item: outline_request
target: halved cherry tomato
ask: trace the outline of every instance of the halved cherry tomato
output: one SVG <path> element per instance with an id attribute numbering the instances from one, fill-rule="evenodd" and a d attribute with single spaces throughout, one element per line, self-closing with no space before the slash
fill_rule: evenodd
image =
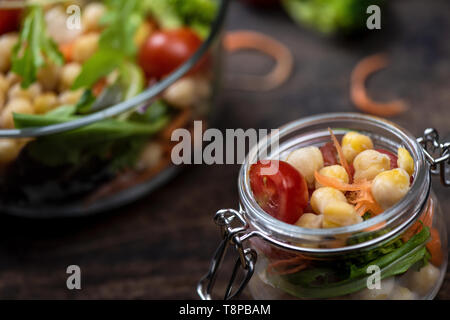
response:
<path id="1" fill-rule="evenodd" d="M 337 153 L 333 143 L 329 142 L 324 145 L 320 147 L 319 148 L 322 154 L 324 162 L 324 166 L 329 166 L 338 164 L 339 162 L 338 163 Z"/>
<path id="2" fill-rule="evenodd" d="M 377 151 L 383 154 L 384 154 L 388 155 L 390 159 L 391 169 L 399 168 L 398 167 L 397 163 L 397 159 L 398 159 L 396 155 L 389 151 L 384 149 L 374 149 Z"/>
<path id="3" fill-rule="evenodd" d="M 275 160 L 271 160 L 263 162 L 259 161 L 251 166 L 249 174 L 251 187 L 256 200 L 263 210 L 264 210 L 272 216 L 281 221 L 292 224 L 296 222 L 304 212 L 309 200 L 307 184 L 303 176 L 292 166 L 287 162 Z M 265 174 L 262 170 L 270 167 L 274 168 L 278 164 L 278 169 L 275 174 Z"/>
<path id="4" fill-rule="evenodd" d="M 22 11 L 22 9 L 0 9 L 0 35 L 17 30 L 19 29 L 20 25 L 20 19 Z"/>
<path id="5" fill-rule="evenodd" d="M 148 77 L 160 78 L 170 73 L 180 66 L 192 56 L 202 43 L 202 40 L 190 28 L 180 28 L 182 29 L 166 30 L 153 32 L 144 43 L 139 50 L 138 59 L 140 65 L 143 69 Z M 198 71 L 205 59 L 204 57 L 190 72 Z"/>

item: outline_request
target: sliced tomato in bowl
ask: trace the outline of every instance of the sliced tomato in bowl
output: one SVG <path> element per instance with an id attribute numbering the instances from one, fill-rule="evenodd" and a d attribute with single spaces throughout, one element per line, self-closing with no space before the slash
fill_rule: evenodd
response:
<path id="1" fill-rule="evenodd" d="M 296 222 L 304 212 L 304 210 L 307 206 L 309 197 L 307 183 L 303 176 L 292 166 L 287 162 L 275 160 L 259 161 L 251 166 L 249 173 L 251 188 L 255 198 L 260 207 L 269 214 L 277 219 L 287 223 L 292 224 Z M 266 174 L 267 168 L 279 167 L 274 174 Z"/>

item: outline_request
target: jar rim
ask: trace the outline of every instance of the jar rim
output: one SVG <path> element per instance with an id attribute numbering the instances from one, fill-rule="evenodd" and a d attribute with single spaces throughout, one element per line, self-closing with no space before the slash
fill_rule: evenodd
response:
<path id="1" fill-rule="evenodd" d="M 136 96 L 109 107 L 105 109 L 91 114 L 78 119 L 62 123 L 38 127 L 19 129 L 0 129 L 0 138 L 12 138 L 35 137 L 43 136 L 72 130 L 89 125 L 96 122 L 112 117 L 116 116 L 149 101 L 157 96 L 168 87 L 187 73 L 207 52 L 214 42 L 220 36 L 220 32 L 224 23 L 225 18 L 229 2 L 229 0 L 218 0 L 218 5 L 217 14 L 211 26 L 209 34 L 198 49 L 191 57 L 175 70 L 159 82 L 148 88 Z"/>
<path id="2" fill-rule="evenodd" d="M 277 132 L 270 134 L 251 149 L 244 162 L 239 173 L 238 184 L 241 207 L 246 218 L 254 228 L 263 233 L 264 237 L 275 238 L 278 244 L 280 239 L 284 242 L 294 242 L 307 239 L 311 241 L 347 234 L 355 234 L 363 232 L 370 233 L 367 229 L 376 227 L 384 223 L 384 227 L 379 227 L 376 231 L 384 230 L 389 231 L 376 238 L 356 245 L 331 249 L 298 247 L 300 251 L 316 252 L 333 251 L 337 252 L 359 247 L 372 245 L 389 238 L 408 227 L 418 216 L 424 207 L 429 196 L 431 183 L 430 179 L 429 166 L 425 159 L 421 146 L 413 135 L 403 128 L 387 120 L 373 116 L 356 113 L 327 113 L 298 119 L 279 128 Z M 397 204 L 374 217 L 357 224 L 337 228 L 317 229 L 305 228 L 283 222 L 269 215 L 258 205 L 251 190 L 248 172 L 251 164 L 258 160 L 258 156 L 274 139 L 278 140 L 300 129 L 305 129 L 309 127 L 322 125 L 330 128 L 333 122 L 346 121 L 368 126 L 369 125 L 377 127 L 398 137 L 410 152 L 415 164 L 414 180 L 408 193 Z M 404 215 L 409 211 L 409 216 Z M 292 246 L 287 245 L 290 250 Z"/>

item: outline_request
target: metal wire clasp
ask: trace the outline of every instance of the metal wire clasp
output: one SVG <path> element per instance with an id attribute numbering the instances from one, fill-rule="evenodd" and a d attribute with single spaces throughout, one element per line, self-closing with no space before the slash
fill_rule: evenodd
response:
<path id="1" fill-rule="evenodd" d="M 229 300 L 240 294 L 247 284 L 253 274 L 257 256 L 256 252 L 252 249 L 243 247 L 240 235 L 246 232 L 248 228 L 248 224 L 243 217 L 237 210 L 231 209 L 224 209 L 218 211 L 215 215 L 214 220 L 217 225 L 221 228 L 222 236 L 223 237 L 212 259 L 208 273 L 201 279 L 197 286 L 197 292 L 202 300 L 212 300 L 211 295 L 217 275 L 218 270 L 224 258 L 227 249 L 231 244 L 238 252 L 239 256 L 236 262 L 224 296 L 224 300 Z M 246 271 L 244 278 L 234 293 L 232 291 L 235 280 L 240 267 Z"/>
<path id="2" fill-rule="evenodd" d="M 441 181 L 443 185 L 447 187 L 450 186 L 450 179 L 447 178 L 447 172 L 450 168 L 450 142 L 440 143 L 439 135 L 436 129 L 432 128 L 427 128 L 424 132 L 422 137 L 417 138 L 417 142 L 421 144 L 424 153 L 427 160 L 430 164 L 430 170 L 432 174 L 436 175 L 440 175 Z"/>

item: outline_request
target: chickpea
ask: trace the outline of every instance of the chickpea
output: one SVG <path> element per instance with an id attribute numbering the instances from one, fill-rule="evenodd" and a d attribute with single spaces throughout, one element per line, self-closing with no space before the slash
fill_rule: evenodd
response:
<path id="1" fill-rule="evenodd" d="M 362 290 L 355 294 L 355 298 L 361 300 L 386 300 L 394 289 L 395 285 L 395 281 L 394 277 L 389 277 L 391 278 L 384 279 L 380 281 L 380 289 L 375 289 L 377 288 L 372 289 L 366 288 Z"/>
<path id="2" fill-rule="evenodd" d="M 344 183 L 348 183 L 349 182 L 349 178 L 345 168 L 339 165 L 330 165 L 332 166 L 327 166 L 322 168 L 319 172 L 323 176 L 335 178 Z M 315 183 L 315 188 L 318 189 L 318 188 L 323 187 L 317 180 Z"/>
<path id="3" fill-rule="evenodd" d="M 60 94 L 58 98 L 59 101 L 58 102 L 59 105 L 67 105 L 76 104 L 79 100 L 81 97 L 83 93 L 83 90 L 81 89 L 73 91 L 65 91 Z"/>
<path id="4" fill-rule="evenodd" d="M 134 38 L 134 42 L 138 48 L 142 46 L 143 45 L 145 41 L 154 30 L 154 28 L 152 24 L 146 21 L 139 26 L 135 34 Z"/>
<path id="5" fill-rule="evenodd" d="M 163 156 L 163 152 L 162 148 L 158 143 L 152 142 L 145 147 L 145 148 L 140 156 L 136 167 L 139 169 L 143 170 L 154 167 L 159 163 Z"/>
<path id="6" fill-rule="evenodd" d="M 34 113 L 30 101 L 24 98 L 14 98 L 9 101 L 3 110 L 0 116 L 0 123 L 2 128 L 14 128 L 13 113 L 32 114 Z"/>
<path id="7" fill-rule="evenodd" d="M 2 94 L 6 94 L 9 88 L 9 83 L 7 79 L 4 75 L 0 73 L 0 91 Z"/>
<path id="8" fill-rule="evenodd" d="M 8 83 L 10 88 L 14 85 L 20 82 L 21 80 L 20 76 L 15 73 L 11 71 L 9 71 L 6 75 L 6 79 Z"/>
<path id="9" fill-rule="evenodd" d="M 411 270 L 405 275 L 408 286 L 412 291 L 417 293 L 423 295 L 427 294 L 433 287 L 439 279 L 440 273 L 439 269 L 434 266 L 430 263 L 426 264 L 428 265 L 422 267 L 419 271 Z"/>
<path id="10" fill-rule="evenodd" d="M 82 35 L 75 40 L 73 48 L 72 57 L 74 62 L 82 63 L 89 59 L 98 49 L 99 35 L 98 33 L 90 33 L 88 34 Z"/>
<path id="11" fill-rule="evenodd" d="M 366 180 L 370 180 L 374 179 L 377 174 L 386 170 L 390 170 L 390 158 L 386 155 L 374 150 L 365 150 L 357 155 L 353 161 L 353 165 L 355 170 L 354 177 L 355 181 Z"/>
<path id="12" fill-rule="evenodd" d="M 356 211 L 355 207 L 345 201 L 332 201 L 323 207 L 323 228 L 333 228 L 351 225 L 359 223 L 363 221 Z"/>
<path id="13" fill-rule="evenodd" d="M 34 100 L 34 109 L 35 113 L 40 114 L 44 114 L 53 109 L 58 105 L 58 100 L 56 95 L 52 92 L 48 92 L 37 96 Z"/>
<path id="14" fill-rule="evenodd" d="M 0 37 L 0 72 L 4 73 L 6 72 L 10 69 L 11 63 L 11 59 L 13 47 L 15 46 L 18 41 L 18 35 L 15 33 L 8 33 L 1 36 Z"/>
<path id="15" fill-rule="evenodd" d="M 182 109 L 186 109 L 194 105 L 196 98 L 196 85 L 194 80 L 190 77 L 186 77 L 178 80 L 166 89 L 163 94 L 163 98 L 171 105 L 177 108 Z"/>
<path id="16" fill-rule="evenodd" d="M 100 20 L 105 12 L 105 7 L 103 3 L 97 2 L 93 2 L 88 4 L 84 7 L 84 9 L 82 17 L 82 21 L 83 31 L 86 32 L 95 31 L 99 29 L 100 27 Z"/>
<path id="17" fill-rule="evenodd" d="M 19 141 L 15 139 L 0 138 L 0 164 L 7 164 L 15 160 L 19 154 L 22 148 L 23 144 Z"/>
<path id="18" fill-rule="evenodd" d="M 410 178 L 407 172 L 401 168 L 397 168 L 379 173 L 375 178 L 372 183 L 371 190 L 374 198 L 377 202 L 383 209 L 387 209 L 394 205 L 399 201 L 406 195 L 410 188 Z"/>
<path id="19" fill-rule="evenodd" d="M 398 150 L 397 157 L 398 155 L 397 163 L 398 167 L 404 169 L 410 176 L 413 175 L 414 171 L 414 163 L 413 159 L 407 149 L 400 147 Z"/>
<path id="20" fill-rule="evenodd" d="M 322 225 L 323 215 L 317 215 L 313 213 L 305 213 L 297 220 L 298 221 L 294 224 L 300 227 L 316 229 L 321 228 Z"/>
<path id="21" fill-rule="evenodd" d="M 391 293 L 389 297 L 392 300 L 415 300 L 416 298 L 415 294 L 408 289 L 408 288 L 397 285 L 396 285 L 394 289 Z"/>
<path id="22" fill-rule="evenodd" d="M 39 82 L 42 86 L 44 90 L 49 91 L 53 91 L 57 89 L 58 84 L 60 80 L 62 67 L 50 62 L 38 71 L 37 78 Z"/>
<path id="23" fill-rule="evenodd" d="M 31 84 L 27 89 L 22 88 L 20 83 L 16 83 L 10 88 L 8 93 L 8 97 L 10 100 L 16 98 L 23 98 L 31 101 L 32 100 L 41 93 L 42 89 L 40 84 L 39 83 L 35 83 Z"/>
<path id="24" fill-rule="evenodd" d="M 328 203 L 336 201 L 347 202 L 345 195 L 340 191 L 334 188 L 328 187 L 324 187 L 317 189 L 312 193 L 310 201 L 312 207 L 314 211 L 319 214 L 324 214 L 324 209 L 328 204 Z"/>
<path id="25" fill-rule="evenodd" d="M 59 88 L 61 92 L 67 90 L 69 90 L 80 73 L 81 71 L 81 65 L 77 63 L 70 63 L 63 66 L 61 72 L 61 81 L 59 87 L 61 88 Z"/>
<path id="26" fill-rule="evenodd" d="M 313 188 L 315 179 L 314 176 L 315 171 L 319 171 L 324 165 L 323 157 L 321 152 L 318 147 L 313 146 L 302 148 L 293 151 L 288 156 L 286 161 L 296 168 L 303 176 L 307 183 L 309 188 Z"/>
<path id="27" fill-rule="evenodd" d="M 344 135 L 342 142 L 342 150 L 347 161 L 347 162 L 351 163 L 358 154 L 365 150 L 373 149 L 373 143 L 370 137 L 364 135 L 357 132 L 349 132 Z"/>

